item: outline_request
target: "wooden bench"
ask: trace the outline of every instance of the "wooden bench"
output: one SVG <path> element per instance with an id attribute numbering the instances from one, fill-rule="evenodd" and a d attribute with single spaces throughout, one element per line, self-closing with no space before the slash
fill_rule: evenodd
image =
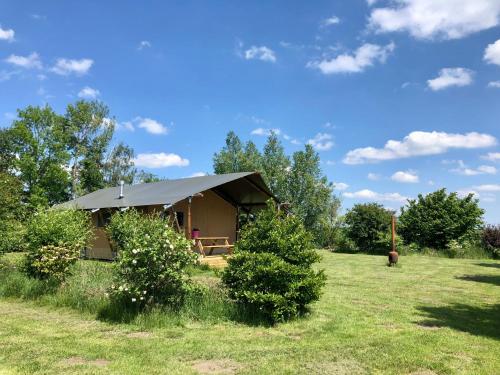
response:
<path id="1" fill-rule="evenodd" d="M 227 249 L 229 255 L 233 253 L 234 245 L 229 244 L 229 237 L 199 237 L 194 239 L 195 241 L 195 246 L 200 252 L 203 256 L 207 256 L 205 250 L 209 250 L 208 255 L 212 255 L 214 249 L 220 248 L 223 249 Z M 210 244 L 204 244 L 204 241 L 210 241 Z M 217 243 L 222 242 L 224 243 Z"/>

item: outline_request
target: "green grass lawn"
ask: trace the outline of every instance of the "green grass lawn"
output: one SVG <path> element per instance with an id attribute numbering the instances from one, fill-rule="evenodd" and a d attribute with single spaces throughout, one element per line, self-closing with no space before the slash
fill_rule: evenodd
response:
<path id="1" fill-rule="evenodd" d="M 66 294 L 80 295 L 83 289 L 88 295 L 79 307 L 70 296 L 67 303 L 57 294 L 35 300 L 6 297 L 6 287 L 0 300 L 0 374 L 36 373 L 41 374 L 210 374 L 214 373 L 269 374 L 435 374 L 500 374 L 500 261 L 448 259 L 418 256 L 402 257 L 399 267 L 387 268 L 385 257 L 322 253 L 323 257 L 321 267 L 326 270 L 328 280 L 323 297 L 313 307 L 310 315 L 292 322 L 271 327 L 249 325 L 226 319 L 183 316 L 177 319 L 169 315 L 161 319 L 135 319 L 128 323 L 113 323 L 97 318 L 93 304 L 105 303 L 103 287 L 89 287 L 89 280 L 106 278 L 109 273 L 109 264 L 81 261 L 77 273 L 68 283 Z M 209 271 L 198 271 L 197 281 L 215 283 L 214 275 Z"/>

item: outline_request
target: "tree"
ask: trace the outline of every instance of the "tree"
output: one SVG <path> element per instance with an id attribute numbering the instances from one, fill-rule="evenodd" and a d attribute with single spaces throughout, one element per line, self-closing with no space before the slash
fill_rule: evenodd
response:
<path id="1" fill-rule="evenodd" d="M 82 101 L 84 100 L 68 105 L 65 116 L 65 131 L 68 138 L 68 142 L 71 159 L 71 169 L 72 185 L 71 189 L 73 196 L 91 192 L 98 189 L 104 185 L 103 176 L 96 171 L 102 167 L 102 161 L 114 131 L 114 121 L 109 119 L 109 110 L 107 106 L 97 101 Z"/>
<path id="2" fill-rule="evenodd" d="M 154 174 L 149 172 L 145 172 L 144 170 L 140 170 L 139 172 L 135 174 L 133 183 L 136 184 L 143 183 L 147 183 L 158 182 L 166 179 L 164 179 Z"/>
<path id="3" fill-rule="evenodd" d="M 295 216 L 287 215 L 275 207 L 274 202 L 270 201 L 267 208 L 259 212 L 255 221 L 244 227 L 241 234 L 241 238 L 236 244 L 234 257 L 229 260 L 228 266 L 224 271 L 222 279 L 224 283 L 228 288 L 230 297 L 245 306 L 260 313 L 273 322 L 285 320 L 304 312 L 308 304 L 319 299 L 322 288 L 325 284 L 325 276 L 323 272 L 313 270 L 313 264 L 319 261 L 319 255 L 314 251 L 310 233 L 307 232 L 299 218 Z"/>
<path id="4" fill-rule="evenodd" d="M 467 237 L 471 237 L 483 225 L 482 216 L 485 212 L 478 205 L 478 201 L 472 194 L 460 199 L 456 193 L 447 194 L 446 189 L 441 189 L 424 196 L 419 194 L 417 200 L 409 200 L 406 206 L 402 208 L 399 220 L 399 232 L 406 243 L 415 243 L 419 245 L 439 249 L 445 249 L 451 240 L 459 241 Z"/>
<path id="5" fill-rule="evenodd" d="M 126 145 L 122 141 L 117 145 L 116 145 L 108 156 L 104 166 L 104 179 L 107 186 L 118 186 L 121 180 L 128 184 L 132 184 L 137 171 L 134 167 L 134 151 L 131 147 Z"/>
<path id="6" fill-rule="evenodd" d="M 253 141 L 248 141 L 245 145 L 243 152 L 242 158 L 238 172 L 260 172 L 262 168 L 262 156 Z"/>
<path id="7" fill-rule="evenodd" d="M 333 189 L 332 185 L 321 172 L 319 155 L 313 149 L 311 145 L 306 145 L 304 151 L 298 151 L 293 154 L 293 161 L 289 175 L 288 190 L 288 194 L 293 213 L 299 216 L 302 220 L 306 228 L 310 230 L 317 236 L 320 229 L 318 225 L 321 218 L 327 214 L 329 202 L 331 202 Z"/>
<path id="8" fill-rule="evenodd" d="M 367 203 L 365 204 L 357 204 L 345 215 L 346 231 L 347 236 L 353 241 L 360 250 L 368 252 L 378 252 L 378 241 L 389 232 L 391 223 L 392 213 L 379 204 L 375 203 Z M 381 249 L 385 251 L 387 249 Z"/>
<path id="9" fill-rule="evenodd" d="M 272 193 L 282 202 L 286 201 L 290 198 L 287 186 L 288 184 L 288 179 L 290 168 L 290 159 L 285 154 L 284 149 L 275 132 L 271 132 L 264 147 L 262 158 L 262 162 L 263 176 Z"/>
<path id="10" fill-rule="evenodd" d="M 69 174 L 65 168 L 68 164 L 69 158 L 64 130 L 64 118 L 58 115 L 48 106 L 42 108 L 29 106 L 25 110 L 18 110 L 18 119 L 13 122 L 12 126 L 2 134 L 3 142 L 8 142 L 10 155 L 1 158 L 11 164 L 7 169 L 15 171 L 23 186 L 23 201 L 26 202 L 31 211 L 38 207 L 42 207 L 67 200 L 69 191 Z"/>
<path id="11" fill-rule="evenodd" d="M 262 170 L 262 157 L 254 142 L 248 141 L 244 146 L 239 137 L 231 130 L 227 135 L 224 148 L 218 153 L 214 154 L 213 162 L 215 174 L 221 174 L 228 173 L 260 171 Z"/>

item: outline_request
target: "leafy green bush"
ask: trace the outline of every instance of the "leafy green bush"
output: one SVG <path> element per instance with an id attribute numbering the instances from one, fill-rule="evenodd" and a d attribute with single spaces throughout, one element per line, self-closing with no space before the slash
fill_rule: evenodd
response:
<path id="1" fill-rule="evenodd" d="M 7 221 L 0 222 L 0 254 L 10 252 L 20 252 L 26 250 L 25 241 L 26 227 L 20 222 L 16 220 L 9 220 Z"/>
<path id="2" fill-rule="evenodd" d="M 32 218 L 28 224 L 26 234 L 27 247 L 28 251 L 25 261 L 24 267 L 24 271 L 30 276 L 41 279 L 48 279 L 53 278 L 61 282 L 70 272 L 70 265 L 76 262 L 82 249 L 88 245 L 92 237 L 93 233 L 89 213 L 79 210 L 62 210 L 50 209 L 37 212 Z"/>
<path id="3" fill-rule="evenodd" d="M 197 256 L 191 249 L 191 242 L 185 239 L 183 235 L 177 233 L 169 226 L 167 221 L 156 214 L 145 215 L 138 213 L 134 208 L 122 213 L 117 213 L 113 215 L 107 229 L 108 233 L 118 250 L 118 259 L 115 267 L 116 275 L 115 282 L 109 290 L 111 298 L 115 301 L 140 308 L 149 305 L 157 304 L 174 306 L 182 304 L 188 292 L 193 291 L 193 286 L 188 279 L 187 267 L 196 263 Z"/>
<path id="4" fill-rule="evenodd" d="M 478 230 L 482 224 L 482 216 L 484 212 L 478 205 L 478 200 L 471 194 L 464 198 L 459 198 L 456 193 L 447 194 L 445 189 L 441 189 L 425 196 L 419 195 L 417 200 L 409 200 L 407 206 L 403 208 L 399 219 L 399 232 L 406 243 L 415 243 L 422 247 L 429 247 L 445 251 L 452 240 L 461 242 L 468 239 L 473 239 Z"/>
<path id="5" fill-rule="evenodd" d="M 386 253 L 391 249 L 386 240 L 390 234 L 391 217 L 392 213 L 379 204 L 375 203 L 369 203 L 365 204 L 356 204 L 345 216 L 346 230 L 346 234 L 356 245 L 360 250 L 370 253 Z"/>
<path id="6" fill-rule="evenodd" d="M 288 216 L 274 207 L 273 203 L 269 203 L 267 209 L 260 212 L 254 222 L 247 224 L 242 231 L 240 240 L 236 243 L 235 254 L 228 262 L 228 267 L 224 270 L 222 278 L 223 282 L 228 288 L 230 297 L 247 308 L 258 312 L 268 319 L 273 322 L 282 321 L 298 315 L 304 312 L 308 304 L 319 299 L 321 290 L 325 283 L 325 276 L 323 271 L 314 271 L 311 266 L 320 259 L 318 254 L 312 248 L 311 237 L 297 217 L 293 216 Z"/>
<path id="7" fill-rule="evenodd" d="M 483 230 L 481 235 L 483 244 L 487 251 L 491 253 L 495 258 L 500 258 L 500 225 L 487 225 Z"/>

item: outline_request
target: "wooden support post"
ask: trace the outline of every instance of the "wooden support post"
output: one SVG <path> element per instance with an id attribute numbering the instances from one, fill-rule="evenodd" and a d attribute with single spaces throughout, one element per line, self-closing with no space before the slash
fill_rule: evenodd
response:
<path id="1" fill-rule="evenodd" d="M 394 214 L 392 217 L 392 251 L 395 252 L 396 250 L 396 237 L 395 239 L 396 233 L 396 222 Z"/>
<path id="2" fill-rule="evenodd" d="M 237 206 L 236 215 L 236 234 L 235 239 L 238 240 L 239 236 L 240 227 L 239 226 L 240 208 L 240 206 Z"/>
<path id="3" fill-rule="evenodd" d="M 192 197 L 191 195 L 188 199 L 188 209 L 187 228 L 188 232 L 187 237 L 189 239 L 191 239 L 192 232 L 191 213 L 191 209 Z"/>

